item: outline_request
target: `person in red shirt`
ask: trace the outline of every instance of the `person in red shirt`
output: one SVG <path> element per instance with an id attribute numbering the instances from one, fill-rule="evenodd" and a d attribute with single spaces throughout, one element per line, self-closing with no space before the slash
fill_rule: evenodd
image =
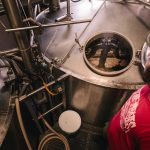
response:
<path id="1" fill-rule="evenodd" d="M 108 136 L 109 150 L 150 150 L 150 60 L 145 66 L 144 77 L 147 81 L 149 83 L 145 85 L 141 88 L 132 94 L 131 96 L 122 107 L 121 109 L 111 120 L 108 127 Z"/>

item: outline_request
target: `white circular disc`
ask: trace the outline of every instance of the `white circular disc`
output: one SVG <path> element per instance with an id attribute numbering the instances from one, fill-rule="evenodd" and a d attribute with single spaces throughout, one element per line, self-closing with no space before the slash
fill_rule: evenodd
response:
<path id="1" fill-rule="evenodd" d="M 59 127 L 65 132 L 70 134 L 76 132 L 78 129 L 79 131 L 79 129 L 81 125 L 81 119 L 80 115 L 76 112 L 72 110 L 68 110 L 66 111 L 65 111 L 60 115 L 58 123 L 59 123 Z"/>

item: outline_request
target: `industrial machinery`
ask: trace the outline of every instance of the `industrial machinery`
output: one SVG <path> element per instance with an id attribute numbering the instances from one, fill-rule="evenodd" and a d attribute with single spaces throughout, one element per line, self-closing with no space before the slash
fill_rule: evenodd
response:
<path id="1" fill-rule="evenodd" d="M 107 1 L 91 0 L 71 0 L 64 1 L 52 0 L 3 0 L 0 4 L 0 27 L 1 31 L 0 46 L 0 126 L 0 141 L 1 149 L 18 149 L 41 150 L 45 149 L 56 150 L 107 150 L 107 126 L 112 116 L 117 112 L 132 93 L 134 91 L 140 88 L 144 83 L 142 73 L 146 60 L 149 59 L 150 41 L 150 2 L 145 0 L 127 1 L 129 0 L 113 0 Z"/>

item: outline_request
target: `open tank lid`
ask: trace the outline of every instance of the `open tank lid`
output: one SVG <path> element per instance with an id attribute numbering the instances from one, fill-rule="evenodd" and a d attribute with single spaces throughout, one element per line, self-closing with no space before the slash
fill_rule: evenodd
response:
<path id="1" fill-rule="evenodd" d="M 88 40 L 85 46 L 84 53 L 84 59 L 88 67 L 93 71 L 98 74 L 106 76 L 112 76 L 117 75 L 124 72 L 125 71 L 130 67 L 131 61 L 133 57 L 133 52 L 132 47 L 126 38 L 121 35 L 117 33 L 112 32 L 104 32 L 106 33 L 101 33 L 94 36 Z"/>

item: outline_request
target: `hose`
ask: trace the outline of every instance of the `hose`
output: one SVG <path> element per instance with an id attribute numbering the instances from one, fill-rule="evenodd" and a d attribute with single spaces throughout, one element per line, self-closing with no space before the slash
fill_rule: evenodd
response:
<path id="1" fill-rule="evenodd" d="M 32 74 L 33 75 L 37 77 L 41 80 L 43 85 L 45 89 L 50 95 L 54 96 L 58 94 L 59 93 L 56 93 L 52 91 L 49 89 L 47 84 L 42 77 L 38 75 Z"/>
<path id="2" fill-rule="evenodd" d="M 66 150 L 70 150 L 70 147 L 68 141 L 63 135 L 56 132 L 42 116 L 41 118 L 46 126 L 52 133 L 50 133 L 43 138 L 40 142 L 38 148 L 38 150 L 43 150 L 44 147 L 47 142 L 49 142 L 49 141 L 54 139 L 58 139 L 64 143 L 65 149 Z M 17 116 L 19 123 L 20 127 L 24 138 L 27 146 L 29 150 L 32 150 L 32 146 L 31 145 L 26 131 L 24 125 L 21 113 L 20 105 L 19 100 L 17 97 L 15 101 L 16 109 Z M 52 95 L 56 95 L 56 94 L 50 91 L 46 83 L 43 80 L 43 84 L 48 93 L 50 93 Z"/>
<path id="3" fill-rule="evenodd" d="M 54 96 L 58 94 L 51 91 L 50 90 L 45 82 L 43 80 L 43 85 L 46 90 L 49 94 L 53 96 Z"/>
<path id="4" fill-rule="evenodd" d="M 24 126 L 21 113 L 19 100 L 17 97 L 15 101 L 16 107 L 16 111 L 19 123 L 23 136 L 25 140 L 27 146 L 29 150 L 32 150 L 32 148 L 28 137 Z"/>
<path id="5" fill-rule="evenodd" d="M 41 118 L 46 126 L 52 133 L 50 133 L 43 138 L 40 142 L 38 148 L 38 150 L 43 150 L 44 146 L 51 140 L 56 139 L 58 139 L 64 143 L 65 149 L 66 150 L 70 150 L 70 147 L 67 139 L 61 134 L 60 134 L 53 129 L 46 120 L 42 117 L 43 118 Z"/>
<path id="6" fill-rule="evenodd" d="M 42 116 L 41 118 L 46 126 L 52 133 L 49 134 L 44 137 L 40 142 L 38 148 L 38 150 L 43 150 L 44 147 L 47 142 L 49 142 L 49 141 L 54 139 L 58 139 L 64 143 L 65 149 L 66 150 L 70 150 L 70 147 L 68 141 L 63 135 L 56 132 L 48 123 Z M 32 146 L 31 145 L 26 131 L 24 126 L 22 117 L 20 107 L 19 99 L 17 97 L 15 101 L 16 109 L 17 116 L 19 123 L 23 136 L 25 140 L 25 142 L 29 150 L 32 150 Z"/>

